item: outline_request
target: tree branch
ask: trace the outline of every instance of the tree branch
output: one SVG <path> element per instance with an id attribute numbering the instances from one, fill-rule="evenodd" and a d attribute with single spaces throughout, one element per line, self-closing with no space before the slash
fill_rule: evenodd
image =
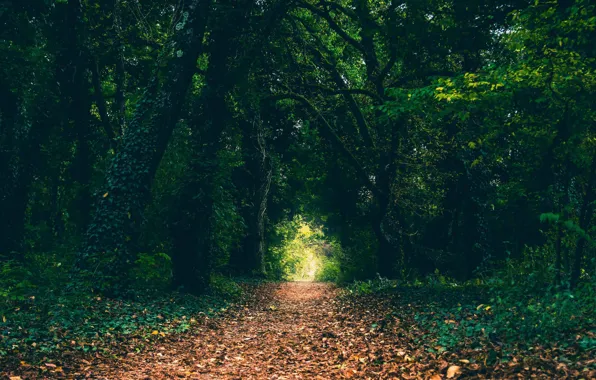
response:
<path id="1" fill-rule="evenodd" d="M 357 20 L 357 16 L 356 13 L 351 10 L 336 3 L 327 1 L 319 1 L 318 5 L 325 6 L 330 8 L 334 10 L 337 10 L 343 13 L 347 16 L 354 20 Z"/>
<path id="2" fill-rule="evenodd" d="M 374 151 L 375 147 L 374 143 L 371 137 L 369 127 L 363 114 L 362 111 L 352 95 L 348 92 L 343 92 L 342 94 L 358 124 L 358 130 L 365 144 Z M 325 59 L 321 52 L 314 48 L 312 49 L 315 55 L 315 56 L 320 62 L 329 72 L 333 80 L 340 89 L 347 90 L 348 88 L 342 77 L 336 67 L 335 61 L 332 63 Z"/>
<path id="3" fill-rule="evenodd" d="M 314 88 L 319 90 L 327 94 L 332 95 L 350 94 L 355 95 L 363 95 L 368 97 L 377 101 L 384 101 L 378 95 L 372 92 L 365 89 L 351 89 L 347 88 L 343 89 L 333 89 L 317 85 L 308 85 L 308 87 Z"/>
<path id="4" fill-rule="evenodd" d="M 361 43 L 357 41 L 346 33 L 332 18 L 327 12 L 323 11 L 308 3 L 304 1 L 300 1 L 298 5 L 300 7 L 306 9 L 319 16 L 326 20 L 330 27 L 347 42 L 361 52 L 365 54 L 365 50 Z"/>
<path id="5" fill-rule="evenodd" d="M 372 180 L 370 176 L 351 152 L 343 143 L 331 125 L 321 113 L 309 100 L 302 96 L 297 94 L 285 93 L 287 94 L 274 95 L 269 98 L 271 100 L 275 100 L 290 99 L 295 100 L 305 105 L 313 111 L 322 122 L 323 128 L 323 133 L 338 150 L 345 156 L 356 171 L 358 175 L 368 188 L 378 200 L 385 199 L 386 195 L 382 192 Z"/>
<path id="6" fill-rule="evenodd" d="M 94 90 L 95 99 L 99 112 L 102 124 L 105 131 L 107 135 L 112 142 L 115 138 L 115 134 L 113 129 L 110 123 L 105 99 L 102 91 L 101 82 L 97 60 L 93 60 L 90 64 L 92 73 L 92 78 Z"/>

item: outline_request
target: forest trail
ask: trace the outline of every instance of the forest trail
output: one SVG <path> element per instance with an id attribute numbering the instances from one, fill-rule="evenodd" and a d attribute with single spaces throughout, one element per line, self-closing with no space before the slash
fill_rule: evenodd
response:
<path id="1" fill-rule="evenodd" d="M 261 285 L 254 289 L 253 298 L 250 303 L 208 323 L 193 334 L 181 340 L 165 342 L 152 350 L 136 355 L 129 355 L 115 363 L 103 363 L 99 367 L 95 366 L 94 375 L 111 379 L 167 379 L 171 378 L 230 379 L 266 378 L 271 379 L 301 379 L 351 377 L 360 372 L 369 359 L 368 355 L 380 349 L 376 343 L 377 337 L 370 333 L 370 324 L 364 325 L 357 315 L 343 314 L 337 296 L 338 289 L 329 284 L 305 282 L 289 282 L 291 283 Z M 372 369 L 366 373 L 372 377 L 378 377 L 378 373 Z M 355 358 L 359 353 L 363 358 Z"/>
<path id="2" fill-rule="evenodd" d="M 347 295 L 346 291 L 326 283 L 292 282 L 287 283 L 244 284 L 246 297 L 214 319 L 198 318 L 188 332 L 165 334 L 155 331 L 147 338 L 122 338 L 120 344 L 103 353 L 63 352 L 57 361 L 47 357 L 37 366 L 27 365 L 10 372 L 9 379 L 135 379 L 422 379 L 438 380 L 463 378 L 472 379 L 530 378 L 537 379 L 570 378 L 596 379 L 596 371 L 585 370 L 595 362 L 588 352 L 578 356 L 574 349 L 535 346 L 534 350 L 522 349 L 509 362 L 490 359 L 502 349 L 487 340 L 467 339 L 463 349 L 441 349 L 441 343 L 431 336 L 428 329 L 450 315 L 442 313 L 430 324 L 421 324 L 420 315 L 435 315 L 438 302 L 456 304 L 463 300 L 458 292 L 431 295 L 427 292 L 407 289 L 383 295 Z M 445 319 L 446 326 L 457 322 Z"/>
<path id="3" fill-rule="evenodd" d="M 373 310 L 351 307 L 338 298 L 339 290 L 328 283 L 292 282 L 280 284 L 263 284 L 253 289 L 252 300 L 245 305 L 229 311 L 221 318 L 210 321 L 191 333 L 176 337 L 167 336 L 152 348 L 138 354 L 131 354 L 113 360 L 88 363 L 86 375 L 93 378 L 118 379 L 164 379 L 179 378 L 204 379 L 281 379 L 390 378 L 398 376 L 398 360 L 383 364 L 383 355 L 400 354 L 401 360 L 412 366 L 407 351 L 401 350 L 394 334 L 386 336 L 373 323 L 383 316 L 383 306 Z M 407 373 L 399 370 L 401 377 Z"/>

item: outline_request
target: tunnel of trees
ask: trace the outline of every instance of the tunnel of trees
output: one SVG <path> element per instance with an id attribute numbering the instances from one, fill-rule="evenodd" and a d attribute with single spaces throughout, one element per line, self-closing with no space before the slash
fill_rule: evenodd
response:
<path id="1" fill-rule="evenodd" d="M 593 219 L 596 193 L 596 22 L 594 5 L 588 0 L 533 1 L 419 0 L 388 1 L 348 0 L 183 0 L 53 0 L 9 1 L 0 2 L 0 259 L 4 275 L 4 296 L 28 288 L 51 266 L 70 285 L 87 284 L 100 293 L 117 294 L 150 282 L 196 294 L 205 291 L 212 273 L 277 278 L 287 276 L 287 242 L 312 227 L 318 243 L 315 255 L 326 257 L 326 280 L 347 281 L 377 277 L 412 280 L 438 271 L 461 282 L 498 272 L 510 261 L 539 263 L 544 283 L 573 286 L 592 279 L 595 272 Z M 29 267 L 30 280 L 13 274 Z"/>
<path id="2" fill-rule="evenodd" d="M 0 378 L 54 378 L 87 373 L 87 378 L 173 378 L 177 366 L 211 359 L 204 367 L 225 372 L 228 359 L 256 352 L 255 360 L 242 362 L 268 370 L 266 359 L 292 378 L 322 360 L 318 378 L 453 378 L 465 371 L 473 378 L 596 378 L 596 44 L 596 4 L 591 0 L 0 0 Z M 130 372 L 148 368 L 155 373 L 112 372 L 128 362 Z M 346 351 L 329 354 L 332 341 L 341 341 Z M 377 346 L 363 355 L 356 351 L 372 342 Z M 292 335 L 305 346 L 290 348 Z M 267 378 L 261 374 L 220 378 Z M 198 363 L 179 377 L 190 377 Z"/>

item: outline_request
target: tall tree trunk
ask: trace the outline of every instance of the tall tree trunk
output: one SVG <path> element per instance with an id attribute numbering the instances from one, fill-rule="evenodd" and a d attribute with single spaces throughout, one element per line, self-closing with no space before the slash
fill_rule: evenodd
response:
<path id="1" fill-rule="evenodd" d="M 248 188 L 247 203 L 243 217 L 247 226 L 247 232 L 243 242 L 243 250 L 237 254 L 232 263 L 238 273 L 258 275 L 263 275 L 265 271 L 264 263 L 265 247 L 265 224 L 269 191 L 271 183 L 272 171 L 263 128 L 261 120 L 254 120 L 253 122 L 247 121 L 241 126 L 243 135 L 243 153 L 246 172 L 246 182 L 240 185 Z"/>
<path id="2" fill-rule="evenodd" d="M 0 256 L 15 259 L 23 259 L 22 254 L 28 203 L 31 184 L 42 163 L 42 144 L 46 142 L 56 123 L 55 117 L 54 88 L 50 89 L 47 94 L 40 94 L 35 101 L 35 114 L 28 115 L 31 119 L 31 126 L 20 125 L 21 121 L 19 98 L 0 82 L 0 221 Z"/>
<path id="3" fill-rule="evenodd" d="M 121 0 L 115 0 L 114 13 L 115 42 L 116 41 L 114 48 L 116 52 L 116 65 L 115 74 L 116 90 L 114 107 L 118 122 L 117 126 L 117 130 L 114 135 L 120 136 L 126 127 L 125 123 L 126 119 L 126 103 L 125 99 L 126 77 L 126 72 L 124 56 L 124 48 L 122 32 L 122 7 Z"/>
<path id="4" fill-rule="evenodd" d="M 387 149 L 381 160 L 377 177 L 378 185 L 381 190 L 381 194 L 376 199 L 378 207 L 376 216 L 373 216 L 373 229 L 378 241 L 378 271 L 381 276 L 390 278 L 395 277 L 398 264 L 403 264 L 403 257 L 399 257 L 401 252 L 403 238 L 402 233 L 403 226 L 400 222 L 400 210 L 396 207 L 391 207 L 392 200 L 395 198 L 392 186 L 394 184 L 397 174 L 397 160 L 401 146 L 402 141 L 407 134 L 407 130 L 406 123 L 399 119 L 394 125 L 388 125 L 391 131 L 390 143 Z M 389 222 L 388 218 L 394 221 L 393 226 L 397 226 L 392 236 L 384 230 L 384 224 Z"/>
<path id="5" fill-rule="evenodd" d="M 215 192 L 217 188 L 220 164 L 217 156 L 221 146 L 221 137 L 229 118 L 225 97 L 229 90 L 227 81 L 229 74 L 228 63 L 233 47 L 235 32 L 232 28 L 221 28 L 233 19 L 221 14 L 222 18 L 213 20 L 220 26 L 212 34 L 209 48 L 210 60 L 205 79 L 206 85 L 194 107 L 197 111 L 191 125 L 193 131 L 192 138 L 193 155 L 183 189 L 179 195 L 181 216 L 173 223 L 173 254 L 174 286 L 194 294 L 202 292 L 209 282 L 212 255 L 215 220 L 214 210 L 215 204 Z"/>
<path id="6" fill-rule="evenodd" d="M 2 228 L 2 237 L 0 241 L 0 254 L 6 254 L 10 257 L 19 259 L 23 257 L 17 253 L 22 252 L 25 229 L 26 214 L 31 184 L 35 175 L 38 171 L 42 158 L 42 144 L 46 141 L 52 130 L 53 120 L 49 113 L 40 112 L 23 138 L 14 142 L 14 155 L 7 163 L 7 173 L 0 173 L 4 176 L 8 174 L 7 181 L 1 184 L 3 192 L 0 196 L 0 228 Z M 41 99 L 37 106 L 44 111 L 55 104 L 50 101 L 48 105 Z"/>
<path id="7" fill-rule="evenodd" d="M 90 189 L 93 161 L 91 156 L 90 141 L 90 116 L 91 100 L 89 96 L 90 83 L 87 76 L 89 65 L 89 56 L 84 46 L 85 27 L 82 20 L 82 5 L 80 0 L 74 0 L 57 6 L 63 8 L 64 15 L 58 20 L 60 40 L 64 42 L 56 58 L 57 68 L 57 81 L 59 85 L 62 107 L 65 113 L 63 125 L 74 137 L 75 154 L 72 165 L 72 177 L 78 185 L 78 189 L 73 206 L 73 214 L 76 215 L 77 228 L 82 234 L 86 229 L 89 219 L 92 199 Z"/>
<path id="8" fill-rule="evenodd" d="M 225 70 L 225 66 L 209 72 L 216 77 L 209 81 L 205 94 L 202 114 L 194 119 L 193 126 L 193 140 L 194 149 L 193 156 L 189 169 L 189 175 L 179 196 L 180 202 L 178 218 L 172 223 L 173 253 L 173 284 L 175 288 L 180 288 L 187 292 L 194 294 L 199 294 L 208 286 L 211 266 L 215 220 L 214 211 L 215 204 L 214 193 L 218 187 L 217 176 L 220 170 L 219 161 L 217 156 L 221 146 L 221 138 L 227 119 L 228 111 L 225 102 L 225 92 L 219 83 Z M 222 74 L 212 72 L 224 69 Z M 195 108 L 200 109 L 199 105 Z"/>
<path id="9" fill-rule="evenodd" d="M 23 192 L 21 181 L 23 180 L 22 166 L 19 161 L 19 148 L 15 140 L 19 107 L 18 97 L 10 91 L 4 84 L 0 82 L 0 192 L 0 230 L 2 234 L 0 241 L 0 255 L 7 258 L 14 258 L 21 257 L 15 254 L 20 252 L 23 239 L 26 196 Z M 21 199 L 25 195 L 25 200 Z"/>
<path id="10" fill-rule="evenodd" d="M 178 121 L 192 77 L 196 71 L 196 62 L 203 49 L 203 42 L 210 0 L 192 0 L 183 9 L 189 16 L 183 28 L 176 33 L 174 57 L 170 57 L 166 73 L 161 72 L 161 61 L 156 65 L 155 74 L 138 105 L 133 118 L 125 131 L 118 153 L 114 157 L 107 174 L 107 181 L 101 192 L 87 235 L 87 240 L 81 255 L 80 265 L 84 268 L 90 268 L 107 278 L 114 278 L 109 287 L 125 286 L 127 279 L 127 270 L 134 261 L 134 250 L 132 246 L 138 237 L 140 221 L 149 198 L 151 184 L 158 165 L 162 157 L 174 127 Z"/>
<path id="11" fill-rule="evenodd" d="M 593 204 L 596 200 L 596 157 L 593 157 L 586 185 L 586 192 L 583 201 L 579 219 L 579 226 L 587 235 L 593 215 Z M 573 266 L 571 276 L 571 284 L 572 288 L 578 284 L 581 273 L 583 253 L 586 245 L 586 236 L 580 236 L 577 241 L 574 256 Z"/>
<path id="12" fill-rule="evenodd" d="M 380 206 L 375 215 L 372 219 L 373 221 L 372 227 L 378 243 L 377 260 L 377 270 L 380 276 L 388 278 L 392 278 L 395 276 L 396 258 L 395 249 L 389 240 L 383 228 L 383 221 L 387 210 L 386 206 Z"/>
<path id="13" fill-rule="evenodd" d="M 393 278 L 395 275 L 395 270 L 397 263 L 396 247 L 392 243 L 387 233 L 384 228 L 384 224 L 389 212 L 390 197 L 391 191 L 390 187 L 392 178 L 389 168 L 394 168 L 392 161 L 392 154 L 387 154 L 382 159 L 380 164 L 378 173 L 376 177 L 382 195 L 376 197 L 377 208 L 373 212 L 372 221 L 373 225 L 372 227 L 378 242 L 378 249 L 377 258 L 378 272 L 382 277 Z"/>

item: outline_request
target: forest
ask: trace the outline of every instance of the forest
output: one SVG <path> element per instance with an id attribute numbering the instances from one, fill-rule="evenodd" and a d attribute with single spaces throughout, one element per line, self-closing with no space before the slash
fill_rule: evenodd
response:
<path id="1" fill-rule="evenodd" d="M 328 379 L 563 378 L 596 379 L 596 3 L 583 0 L 0 0 L 0 378 L 13 380 L 66 378 L 129 379 Z"/>

